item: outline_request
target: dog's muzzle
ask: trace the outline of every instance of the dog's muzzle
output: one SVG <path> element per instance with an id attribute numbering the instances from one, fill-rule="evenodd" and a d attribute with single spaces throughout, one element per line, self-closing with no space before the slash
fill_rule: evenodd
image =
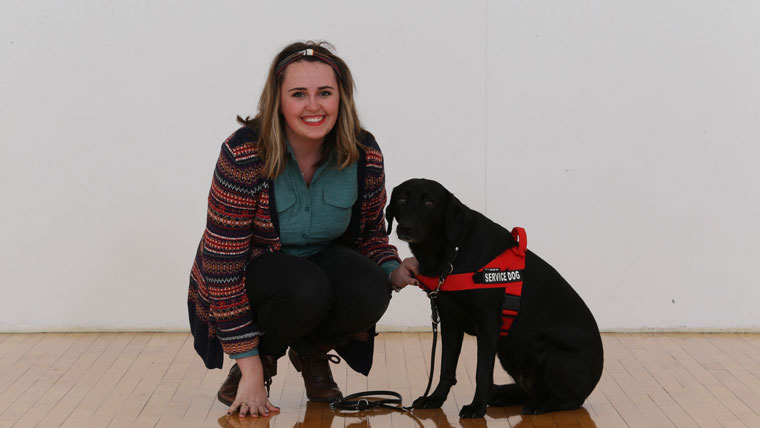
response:
<path id="1" fill-rule="evenodd" d="M 399 226 L 397 229 L 397 235 L 399 239 L 408 243 L 415 243 L 416 241 L 414 234 L 414 229 L 411 227 L 407 227 Z"/>

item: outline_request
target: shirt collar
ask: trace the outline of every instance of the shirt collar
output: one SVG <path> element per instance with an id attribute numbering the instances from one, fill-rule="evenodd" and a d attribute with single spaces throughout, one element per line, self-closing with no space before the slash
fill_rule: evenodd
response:
<path id="1" fill-rule="evenodd" d="M 287 153 L 289 154 L 292 159 L 295 159 L 293 150 L 287 138 L 285 138 L 286 148 Z"/>
<path id="2" fill-rule="evenodd" d="M 291 159 L 295 160 L 295 156 L 292 147 L 289 142 L 289 141 L 286 136 L 285 140 L 286 146 L 286 151 L 289 155 Z M 324 164 L 330 164 L 334 162 L 337 162 L 336 154 L 335 150 L 331 150 L 331 152 L 328 157 L 327 162 Z"/>

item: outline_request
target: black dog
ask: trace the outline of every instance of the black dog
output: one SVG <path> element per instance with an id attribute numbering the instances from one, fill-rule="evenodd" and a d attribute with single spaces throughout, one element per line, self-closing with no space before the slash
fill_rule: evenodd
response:
<path id="1" fill-rule="evenodd" d="M 515 299 L 505 295 L 505 288 L 483 288 L 471 290 L 441 292 L 437 299 L 441 322 L 442 354 L 440 382 L 430 397 L 420 397 L 412 403 L 415 408 L 439 408 L 446 399 L 450 389 L 456 382 L 455 373 L 464 333 L 477 336 L 477 362 L 475 394 L 472 403 L 461 408 L 460 418 L 484 417 L 487 404 L 494 405 L 524 404 L 523 413 L 534 414 L 579 408 L 593 390 L 601 376 L 603 364 L 603 349 L 598 327 L 591 312 L 579 296 L 557 271 L 530 250 L 524 252 L 524 270 L 517 273 L 522 281 L 522 294 L 516 304 Z M 468 208 L 437 182 L 423 179 L 411 179 L 394 188 L 386 213 L 390 234 L 394 217 L 398 221 L 397 236 L 406 241 L 420 265 L 420 275 L 438 278 L 441 274 L 476 273 L 497 256 L 519 244 L 510 232 L 479 213 Z M 507 385 L 492 385 L 495 354 L 516 383 Z M 517 310 L 517 315 L 507 335 L 500 335 L 503 304 Z"/>

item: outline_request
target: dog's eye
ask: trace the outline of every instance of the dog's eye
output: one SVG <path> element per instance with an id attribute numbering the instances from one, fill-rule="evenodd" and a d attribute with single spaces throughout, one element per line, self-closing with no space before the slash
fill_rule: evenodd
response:
<path id="1" fill-rule="evenodd" d="M 403 198 L 399 198 L 397 201 L 398 204 L 400 205 L 404 205 L 406 204 L 406 200 Z"/>
<path id="2" fill-rule="evenodd" d="M 434 203 L 431 201 L 425 201 L 424 205 L 425 205 L 426 208 L 431 209 L 434 207 Z"/>

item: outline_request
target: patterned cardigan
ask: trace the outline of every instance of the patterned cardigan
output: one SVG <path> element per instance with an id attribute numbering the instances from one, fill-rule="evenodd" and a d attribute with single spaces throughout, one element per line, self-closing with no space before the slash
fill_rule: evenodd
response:
<path id="1" fill-rule="evenodd" d="M 215 171 L 208 199 L 207 225 L 197 250 L 190 277 L 188 300 L 188 310 L 191 331 L 194 337 L 194 346 L 208 368 L 222 368 L 223 354 L 240 354 L 256 348 L 261 332 L 252 315 L 245 285 L 245 270 L 249 259 L 280 250 L 279 230 L 275 205 L 273 181 L 263 175 L 263 160 L 258 156 L 255 143 L 258 138 L 257 132 L 247 127 L 239 129 L 223 143 Z M 385 180 L 382 154 L 372 135 L 366 131 L 360 138 L 361 144 L 357 171 L 360 196 L 353 207 L 352 218 L 343 240 L 379 265 L 390 260 L 399 260 L 396 248 L 388 243 L 383 211 L 386 201 Z M 356 336 L 365 344 L 338 350 L 350 366 L 361 372 L 368 372 L 371 366 L 372 334 Z"/>

